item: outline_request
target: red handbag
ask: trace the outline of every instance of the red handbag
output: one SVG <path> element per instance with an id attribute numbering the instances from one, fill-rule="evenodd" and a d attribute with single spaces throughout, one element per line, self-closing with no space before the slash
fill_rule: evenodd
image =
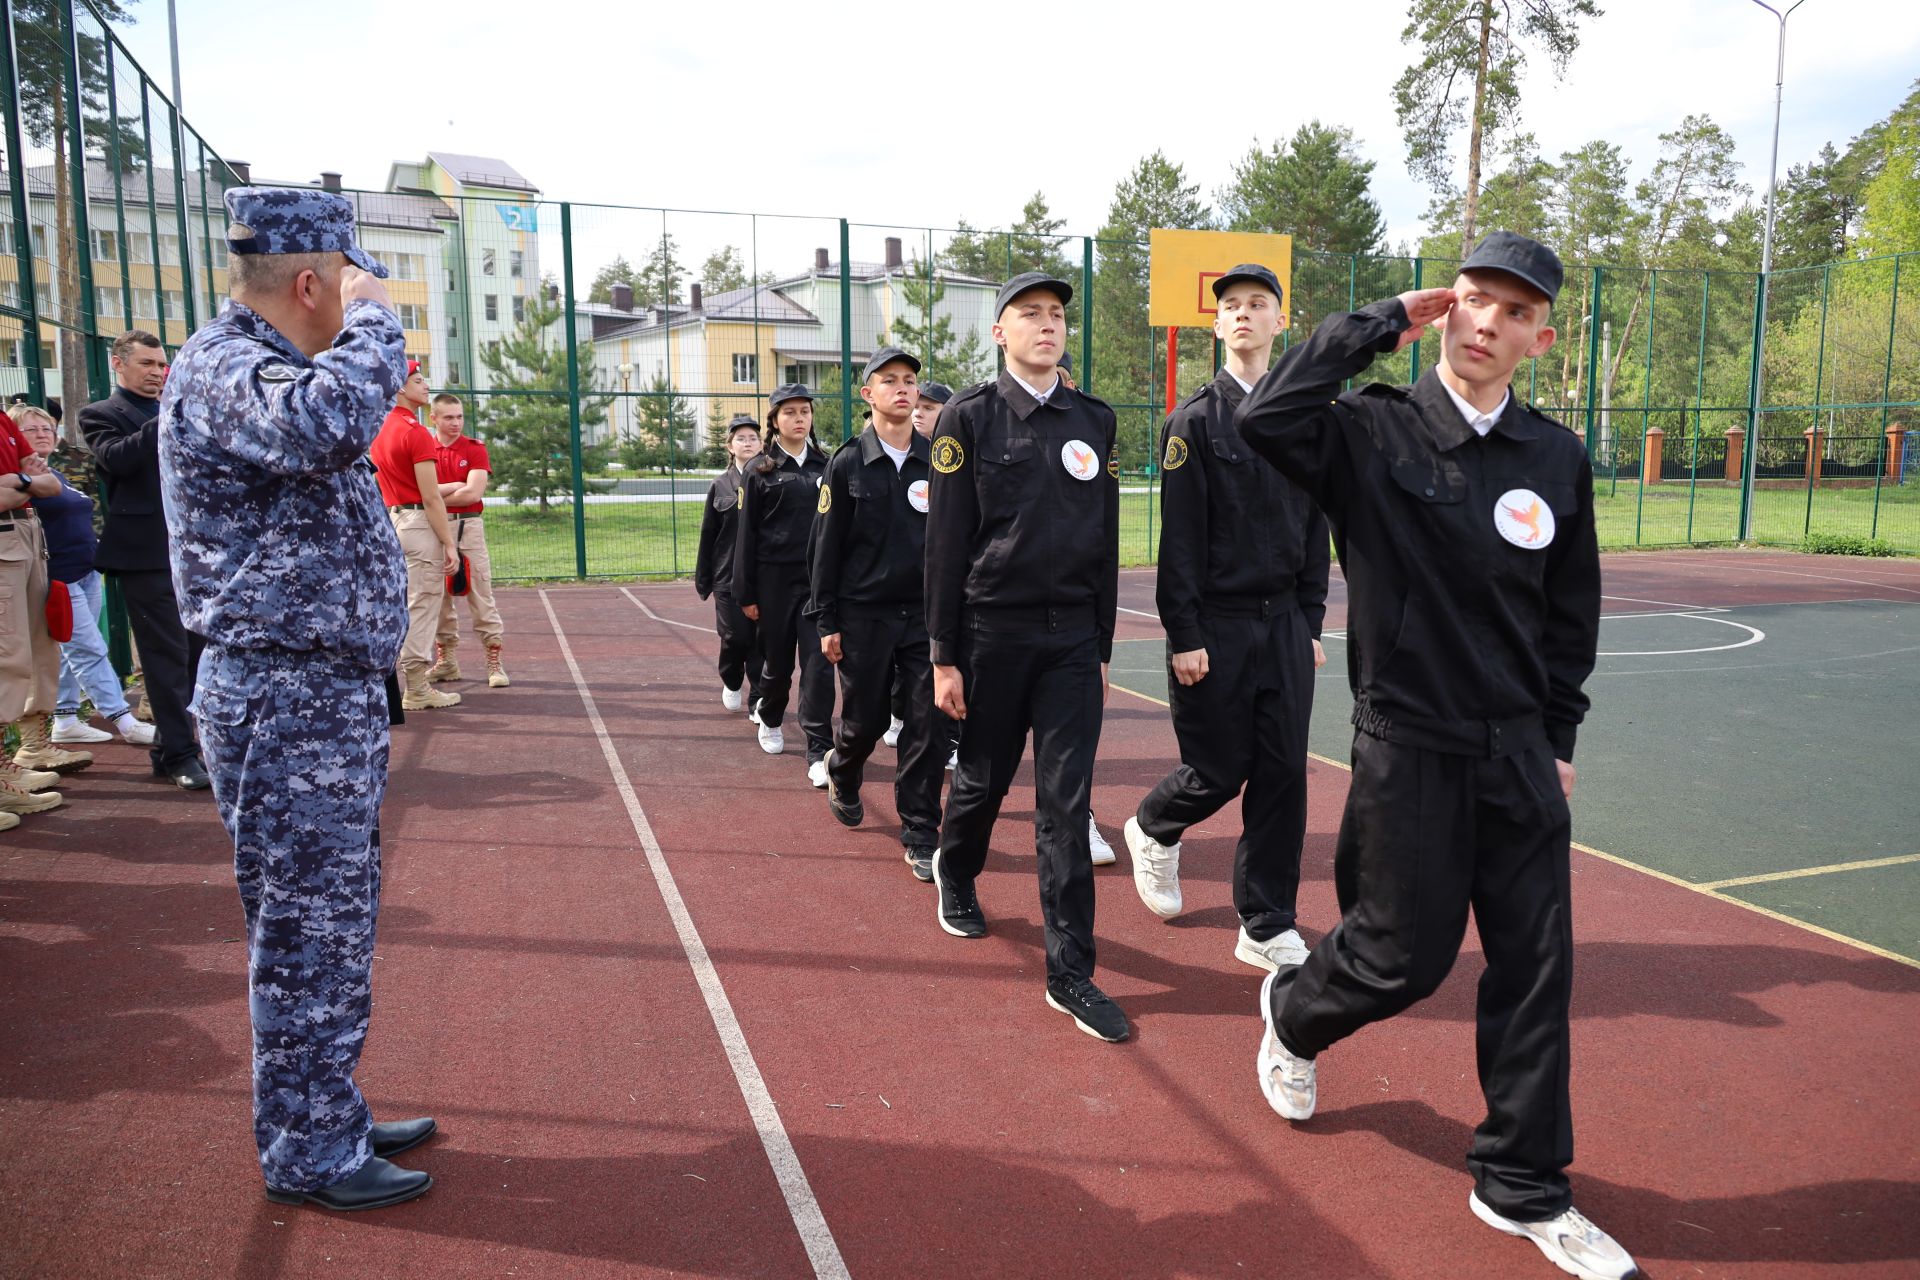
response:
<path id="1" fill-rule="evenodd" d="M 47 629 L 52 639 L 58 642 L 64 643 L 72 640 L 74 631 L 74 616 L 71 596 L 66 583 L 58 580 L 50 580 L 46 606 Z"/>

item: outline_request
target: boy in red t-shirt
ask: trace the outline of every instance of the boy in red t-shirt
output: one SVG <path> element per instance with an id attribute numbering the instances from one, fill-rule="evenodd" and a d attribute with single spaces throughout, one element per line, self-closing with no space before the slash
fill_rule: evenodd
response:
<path id="1" fill-rule="evenodd" d="M 461 697 L 433 689 L 427 681 L 447 578 L 457 567 L 454 540 L 437 480 L 437 446 L 432 433 L 421 423 L 418 412 L 429 400 L 429 385 L 417 361 L 408 361 L 408 376 L 369 452 L 376 469 L 379 486 L 405 557 L 408 581 L 409 628 L 399 661 L 403 685 L 402 706 L 407 711 L 457 706 Z"/>
<path id="2" fill-rule="evenodd" d="M 503 624 L 492 594 L 490 562 L 483 520 L 484 496 L 490 476 L 490 459 L 485 445 L 463 434 L 465 409 L 459 397 L 444 392 L 432 398 L 431 418 L 437 446 L 437 480 L 453 526 L 456 548 L 468 561 L 468 591 L 466 596 L 475 633 L 480 637 L 487 656 L 488 686 L 507 687 L 510 682 L 502 664 Z M 444 596 L 437 628 L 438 658 L 428 677 L 434 682 L 461 679 L 457 661 L 458 627 L 454 595 Z"/>

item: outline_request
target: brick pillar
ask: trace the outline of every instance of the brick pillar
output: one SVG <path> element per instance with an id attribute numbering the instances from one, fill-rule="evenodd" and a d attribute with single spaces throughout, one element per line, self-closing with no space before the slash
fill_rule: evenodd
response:
<path id="1" fill-rule="evenodd" d="M 1726 430 L 1725 480 L 1730 483 L 1739 483 L 1743 475 L 1745 428 L 1737 423 Z"/>
<path id="2" fill-rule="evenodd" d="M 1817 423 L 1802 434 L 1806 440 L 1806 458 L 1804 474 L 1811 480 L 1817 482 L 1821 479 L 1823 463 L 1821 444 L 1821 433 Z"/>
<path id="3" fill-rule="evenodd" d="M 1886 476 L 1898 483 L 1903 475 L 1906 427 L 1899 423 L 1893 423 L 1886 428 L 1887 448 L 1887 463 Z"/>
<path id="4" fill-rule="evenodd" d="M 1647 429 L 1643 442 L 1642 484 L 1658 483 L 1661 477 L 1664 430 L 1656 424 Z"/>

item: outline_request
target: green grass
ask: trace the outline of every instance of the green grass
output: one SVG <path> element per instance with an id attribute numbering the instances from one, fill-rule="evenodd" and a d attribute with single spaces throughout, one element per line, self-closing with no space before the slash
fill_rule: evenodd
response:
<path id="1" fill-rule="evenodd" d="M 1630 480 L 1611 485 L 1602 477 L 1596 493 L 1596 516 L 1602 549 L 1732 542 L 1737 538 L 1739 491 L 1729 486 L 1666 482 L 1641 489 Z M 1816 489 L 1809 526 L 1806 489 L 1762 489 L 1756 492 L 1755 532 L 1759 542 L 1800 547 L 1808 533 L 1879 539 L 1901 554 L 1920 554 L 1920 483 L 1881 488 L 1876 519 L 1874 489 Z M 702 504 L 690 501 L 677 503 L 590 504 L 585 507 L 587 571 L 592 576 L 649 577 L 691 576 L 697 555 Z M 571 505 L 557 505 L 544 517 L 530 510 L 488 510 L 487 533 L 496 579 L 566 579 L 576 575 L 576 558 Z M 1123 565 L 1139 565 L 1153 562 L 1158 525 L 1157 495 L 1130 492 L 1122 497 L 1121 546 Z"/>

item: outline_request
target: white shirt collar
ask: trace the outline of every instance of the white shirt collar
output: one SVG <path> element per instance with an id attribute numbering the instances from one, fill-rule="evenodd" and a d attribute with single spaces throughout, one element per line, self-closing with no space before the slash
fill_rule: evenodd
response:
<path id="1" fill-rule="evenodd" d="M 804 444 L 800 453 L 795 453 L 787 449 L 783 440 L 776 440 L 775 445 L 781 452 L 796 463 L 805 463 L 807 455 L 807 450 Z"/>
<path id="2" fill-rule="evenodd" d="M 884 453 L 895 465 L 897 470 L 903 469 L 904 462 L 909 455 L 911 445 L 897 449 L 881 438 L 875 435 Z"/>
<path id="3" fill-rule="evenodd" d="M 1230 369 L 1225 370 L 1242 389 L 1244 393 L 1251 394 L 1254 385 L 1242 379 Z"/>
<path id="4" fill-rule="evenodd" d="M 1454 390 L 1444 379 L 1440 379 L 1441 384 L 1453 401 L 1466 422 L 1479 436 L 1485 437 L 1503 415 L 1511 400 L 1510 390 L 1506 393 L 1498 406 L 1490 413 L 1484 414 Z"/>
<path id="5" fill-rule="evenodd" d="M 1057 373 L 1053 382 L 1045 391 L 1038 390 L 1009 369 L 1008 374 L 1015 382 L 1025 390 L 1040 404 L 1045 404 L 1061 382 Z"/>

